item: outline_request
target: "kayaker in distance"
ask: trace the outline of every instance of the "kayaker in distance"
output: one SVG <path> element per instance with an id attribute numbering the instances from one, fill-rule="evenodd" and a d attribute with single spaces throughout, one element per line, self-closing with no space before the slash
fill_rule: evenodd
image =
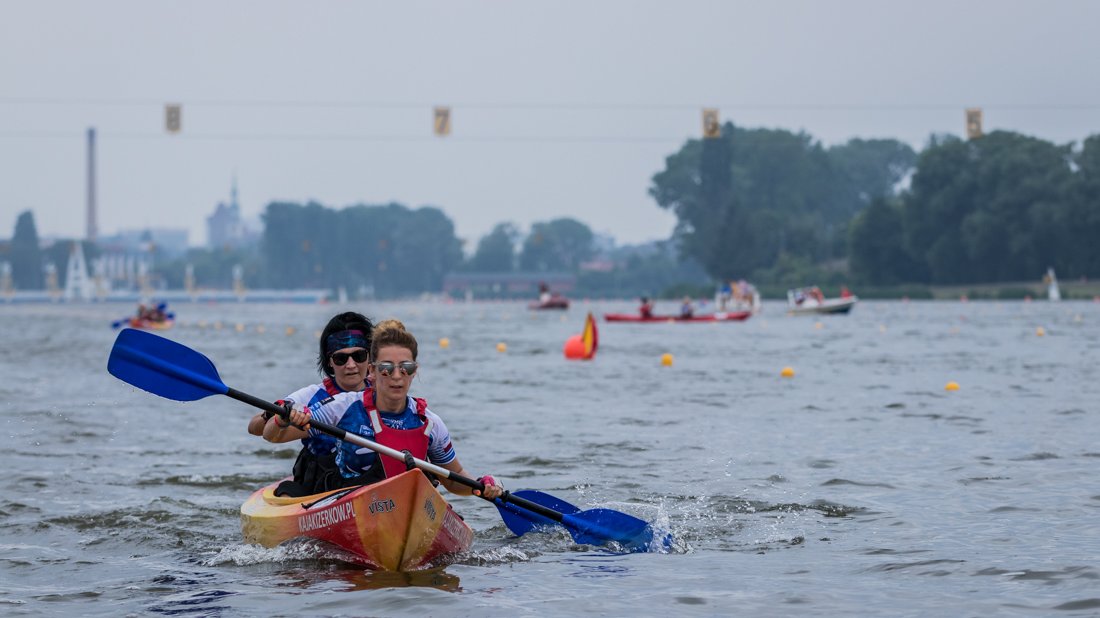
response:
<path id="1" fill-rule="evenodd" d="M 682 303 L 680 313 L 680 318 L 689 318 L 693 317 L 694 310 L 694 306 L 690 297 L 689 296 L 685 296 Z"/>
<path id="2" fill-rule="evenodd" d="M 276 416 L 264 428 L 264 438 L 272 442 L 285 442 L 321 434 L 308 429 L 309 420 L 313 417 L 399 451 L 406 451 L 417 457 L 469 478 L 454 450 L 449 432 L 442 419 L 428 408 L 425 400 L 408 396 L 412 380 L 418 369 L 416 340 L 399 320 L 386 320 L 377 325 L 372 334 L 368 380 L 373 385 L 361 393 L 341 393 L 331 401 L 303 409 L 297 406 L 291 411 L 289 425 Z M 347 442 L 339 442 L 335 460 L 344 486 L 363 485 L 398 475 L 406 470 L 406 463 Z M 477 479 L 485 485 L 484 497 L 492 499 L 503 494 L 503 488 L 490 474 Z M 448 479 L 440 479 L 446 488 L 457 495 L 470 495 L 475 490 Z"/>
<path id="3" fill-rule="evenodd" d="M 369 319 L 357 312 L 345 312 L 332 317 L 320 335 L 317 365 L 324 378 L 321 383 L 309 385 L 294 392 L 276 404 L 304 408 L 344 392 L 360 392 L 369 386 L 366 377 L 373 325 Z M 301 496 L 324 492 L 344 486 L 336 464 L 337 439 L 325 434 L 317 433 L 302 438 L 302 448 L 293 466 L 293 480 L 283 482 L 276 490 L 276 495 Z M 248 432 L 261 437 L 267 424 L 274 424 L 273 414 L 266 412 L 255 415 L 249 422 Z"/>
<path id="4" fill-rule="evenodd" d="M 651 318 L 653 314 L 653 309 L 654 305 L 652 301 L 647 297 L 641 297 L 639 309 L 639 313 L 642 318 Z"/>

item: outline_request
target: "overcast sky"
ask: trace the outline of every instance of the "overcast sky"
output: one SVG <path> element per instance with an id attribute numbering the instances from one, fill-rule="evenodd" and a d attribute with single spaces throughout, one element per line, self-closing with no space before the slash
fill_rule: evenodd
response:
<path id="1" fill-rule="evenodd" d="M 1065 144 L 1100 132 L 1100 1 L 947 0 L 569 1 L 240 1 L 0 0 L 0 237 L 10 237 L 18 213 L 31 208 L 42 236 L 83 237 L 85 229 L 86 128 L 97 128 L 99 233 L 147 227 L 188 228 L 192 245 L 206 242 L 205 218 L 227 195 L 236 174 L 244 215 L 255 218 L 271 200 L 316 201 L 331 207 L 394 201 L 413 207 L 437 205 L 453 220 L 469 251 L 497 222 L 513 221 L 525 229 L 533 222 L 571 216 L 625 244 L 667 238 L 676 220 L 646 194 L 652 177 L 688 138 L 700 135 L 702 107 L 714 107 L 739 126 L 803 130 L 828 146 L 857 138 L 895 137 L 921 148 L 931 133 L 964 133 L 964 107 L 982 106 L 987 130 L 1005 128 Z M 432 135 L 432 107 L 451 106 L 452 134 L 444 139 Z M 164 131 L 164 104 L 182 103 L 182 131 L 175 136 Z"/>

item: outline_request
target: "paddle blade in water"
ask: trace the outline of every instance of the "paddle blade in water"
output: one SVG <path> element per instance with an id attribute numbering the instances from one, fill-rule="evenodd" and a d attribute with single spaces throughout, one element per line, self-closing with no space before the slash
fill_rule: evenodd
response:
<path id="1" fill-rule="evenodd" d="M 203 355 L 183 345 L 157 335 L 134 329 L 124 329 L 119 334 L 112 348 L 108 363 L 108 371 L 117 378 L 134 386 L 163 397 L 179 401 L 193 401 L 215 394 L 226 394 L 229 388 L 222 382 L 213 363 Z"/>
<path id="2" fill-rule="evenodd" d="M 537 528 L 554 527 L 560 525 L 557 521 L 510 503 L 502 502 L 499 498 L 495 503 L 505 524 L 514 535 L 520 536 Z M 556 497 L 545 493 L 533 490 L 518 490 L 510 495 L 530 501 L 563 514 L 571 514 L 579 511 L 578 507 Z"/>
<path id="3" fill-rule="evenodd" d="M 591 509 L 563 516 L 563 523 L 568 527 L 575 541 L 586 544 L 601 545 L 614 540 L 630 552 L 648 551 L 653 543 L 654 531 L 647 522 L 621 512 L 608 509 Z"/>
<path id="4" fill-rule="evenodd" d="M 534 490 L 512 491 L 513 496 L 521 498 L 558 512 L 563 516 L 560 522 L 523 508 L 517 505 L 496 500 L 496 504 L 507 527 L 518 536 L 536 529 L 544 529 L 560 525 L 565 527 L 577 543 L 593 545 L 603 545 L 611 541 L 618 543 L 628 552 L 643 552 L 659 546 L 666 548 L 671 546 L 671 535 L 665 535 L 657 540 L 654 529 L 645 521 L 618 511 L 607 509 L 581 510 L 577 507 L 554 496 Z"/>

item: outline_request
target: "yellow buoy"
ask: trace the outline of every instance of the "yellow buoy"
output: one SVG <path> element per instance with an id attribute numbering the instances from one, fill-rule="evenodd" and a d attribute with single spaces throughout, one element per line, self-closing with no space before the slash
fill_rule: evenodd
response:
<path id="1" fill-rule="evenodd" d="M 661 358 L 661 362 L 662 366 L 673 366 L 673 355 L 669 353 L 664 353 Z"/>
<path id="2" fill-rule="evenodd" d="M 445 349 L 449 347 L 450 342 L 448 338 L 444 337 L 439 340 L 439 347 Z"/>
<path id="3" fill-rule="evenodd" d="M 953 381 L 949 381 L 944 387 L 946 391 L 957 391 L 960 387 L 958 383 Z"/>
<path id="4" fill-rule="evenodd" d="M 815 323 L 815 329 L 822 329 L 824 328 L 824 324 L 820 321 Z"/>
<path id="5" fill-rule="evenodd" d="M 794 377 L 795 373 L 792 367 L 786 365 L 781 371 L 781 376 L 788 378 Z"/>
<path id="6" fill-rule="evenodd" d="M 293 326 L 290 326 L 286 327 L 285 332 L 287 336 L 292 336 L 296 331 L 296 330 Z"/>
<path id="7" fill-rule="evenodd" d="M 242 323 L 237 323 L 235 326 L 235 331 L 239 333 L 244 331 L 246 326 Z"/>
<path id="8" fill-rule="evenodd" d="M 1042 326 L 1036 328 L 1036 335 L 1040 337 L 1045 336 L 1045 330 Z"/>
<path id="9" fill-rule="evenodd" d="M 505 343 L 501 342 L 496 345 L 496 350 L 501 353 L 503 353 L 507 351 L 507 346 Z"/>

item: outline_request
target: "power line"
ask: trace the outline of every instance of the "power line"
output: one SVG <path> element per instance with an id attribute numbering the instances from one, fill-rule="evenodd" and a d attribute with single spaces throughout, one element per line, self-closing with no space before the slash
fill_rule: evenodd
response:
<path id="1" fill-rule="evenodd" d="M 1078 102 L 1061 103 L 959 102 L 933 102 L 895 103 L 819 102 L 799 103 L 759 101 L 690 103 L 684 102 L 650 103 L 622 102 L 597 103 L 585 102 L 496 102 L 476 101 L 456 102 L 370 101 L 279 100 L 267 99 L 172 99 L 189 107 L 303 108 L 389 109 L 400 110 L 425 109 L 444 102 L 452 108 L 498 111 L 505 110 L 528 111 L 536 110 L 559 111 L 661 111 L 696 110 L 706 107 L 734 110 L 825 111 L 928 111 L 959 110 L 968 107 L 981 107 L 988 110 L 1052 111 L 1085 110 L 1100 110 L 1100 103 Z M 17 105 L 85 105 L 114 107 L 161 106 L 170 101 L 166 99 L 123 98 L 33 97 L 0 97 L 0 104 Z"/>

